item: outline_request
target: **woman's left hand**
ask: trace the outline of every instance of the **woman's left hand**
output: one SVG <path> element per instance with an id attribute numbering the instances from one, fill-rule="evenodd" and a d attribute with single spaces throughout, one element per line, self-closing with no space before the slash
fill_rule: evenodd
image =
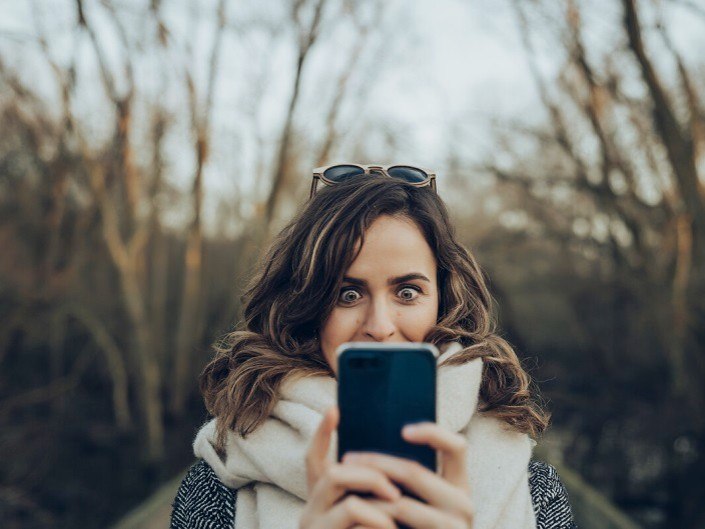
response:
<path id="1" fill-rule="evenodd" d="M 402 458 L 376 453 L 347 453 L 343 459 L 343 464 L 365 465 L 381 470 L 392 480 L 428 503 L 423 503 L 408 496 L 404 496 L 397 501 L 383 501 L 375 502 L 399 522 L 413 528 L 471 529 L 473 525 L 474 513 L 471 497 L 466 465 L 467 443 L 461 435 L 449 431 L 434 423 L 428 422 L 406 426 L 402 433 L 405 440 L 411 443 L 428 445 L 440 452 L 441 466 L 440 475 L 436 474 L 417 462 Z"/>

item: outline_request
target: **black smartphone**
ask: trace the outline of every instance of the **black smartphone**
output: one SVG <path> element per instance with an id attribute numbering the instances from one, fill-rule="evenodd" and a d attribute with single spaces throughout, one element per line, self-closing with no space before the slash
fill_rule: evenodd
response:
<path id="1" fill-rule="evenodd" d="M 408 443 L 401 437 L 401 429 L 408 424 L 436 420 L 436 359 L 438 352 L 434 345 L 425 343 L 396 343 L 392 344 L 359 342 L 350 342 L 340 346 L 337 351 L 338 365 L 338 404 L 340 412 L 338 431 L 338 461 L 349 451 L 380 452 L 417 461 L 435 473 L 437 466 L 437 452 L 429 446 Z"/>

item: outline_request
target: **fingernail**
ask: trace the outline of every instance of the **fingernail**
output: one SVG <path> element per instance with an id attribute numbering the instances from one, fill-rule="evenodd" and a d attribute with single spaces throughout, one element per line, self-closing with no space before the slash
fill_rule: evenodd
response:
<path id="1" fill-rule="evenodd" d="M 403 427 L 402 433 L 405 435 L 412 435 L 416 432 L 418 431 L 418 427 L 415 425 L 407 425 Z"/>
<path id="2" fill-rule="evenodd" d="M 357 453 L 352 452 L 348 452 L 344 455 L 343 460 L 343 462 L 351 462 L 360 461 L 361 459 L 361 455 Z"/>

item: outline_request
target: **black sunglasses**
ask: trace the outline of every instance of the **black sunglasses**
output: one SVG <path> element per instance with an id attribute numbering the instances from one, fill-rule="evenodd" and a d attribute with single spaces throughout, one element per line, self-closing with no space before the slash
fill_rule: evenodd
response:
<path id="1" fill-rule="evenodd" d="M 379 174 L 399 179 L 418 187 L 430 186 L 436 192 L 436 177 L 435 173 L 426 169 L 408 165 L 376 165 L 354 164 L 335 164 L 314 169 L 313 174 L 313 178 L 309 198 L 313 197 L 316 192 L 318 181 L 322 181 L 326 185 L 334 185 L 364 174 Z"/>

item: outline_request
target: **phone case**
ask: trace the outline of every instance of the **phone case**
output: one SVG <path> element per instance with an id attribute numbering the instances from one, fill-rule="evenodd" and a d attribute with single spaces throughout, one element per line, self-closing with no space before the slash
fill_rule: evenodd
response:
<path id="1" fill-rule="evenodd" d="M 410 444 L 401 437 L 401 429 L 407 424 L 427 421 L 436 422 L 436 358 L 439 352 L 432 344 L 420 343 L 386 344 L 380 343 L 352 342 L 342 345 L 338 350 L 338 401 L 340 412 L 340 421 L 338 431 L 338 460 L 348 451 L 368 451 L 385 453 L 414 460 L 435 472 L 437 467 L 437 452 L 429 446 Z"/>

